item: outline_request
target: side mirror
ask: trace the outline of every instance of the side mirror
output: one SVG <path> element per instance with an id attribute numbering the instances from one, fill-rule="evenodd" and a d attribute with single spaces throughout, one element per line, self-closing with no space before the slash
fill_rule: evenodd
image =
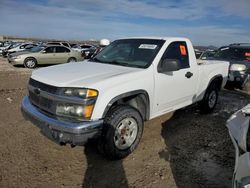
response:
<path id="1" fill-rule="evenodd" d="M 44 50 L 42 50 L 41 53 L 46 53 L 46 51 Z"/>
<path id="2" fill-rule="evenodd" d="M 205 60 L 207 59 L 207 57 L 203 57 L 200 59 Z"/>
<path id="3" fill-rule="evenodd" d="M 171 72 L 180 70 L 181 68 L 181 64 L 179 60 L 175 59 L 165 59 L 159 63 L 158 70 L 159 73 Z"/>

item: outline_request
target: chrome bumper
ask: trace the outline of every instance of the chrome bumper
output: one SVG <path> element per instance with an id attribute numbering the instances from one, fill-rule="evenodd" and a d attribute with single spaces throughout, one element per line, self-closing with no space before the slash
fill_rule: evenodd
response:
<path id="1" fill-rule="evenodd" d="M 61 143 L 68 143 L 77 145 L 81 145 L 85 143 L 88 139 L 99 136 L 100 135 L 103 123 L 103 120 L 90 121 L 86 121 L 77 123 L 63 121 L 47 116 L 41 112 L 34 106 L 30 103 L 29 99 L 26 95 L 23 99 L 21 107 L 24 117 L 40 128 L 42 132 L 46 136 L 51 139 L 51 138 L 55 141 Z"/>

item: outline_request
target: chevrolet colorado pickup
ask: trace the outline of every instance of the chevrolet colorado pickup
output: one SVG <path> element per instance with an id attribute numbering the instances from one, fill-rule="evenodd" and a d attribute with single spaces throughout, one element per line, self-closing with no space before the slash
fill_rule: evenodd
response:
<path id="1" fill-rule="evenodd" d="M 28 95 L 22 100 L 22 110 L 25 117 L 39 127 L 46 136 L 56 142 L 61 144 L 82 145 L 92 138 L 98 137 L 101 151 L 111 159 L 120 159 L 125 157 L 135 150 L 141 139 L 143 131 L 144 122 L 151 119 L 192 104 L 198 102 L 202 112 L 206 113 L 210 112 L 215 108 L 218 97 L 218 92 L 227 82 L 229 63 L 221 61 L 201 61 L 197 62 L 192 44 L 187 38 L 164 38 L 151 37 L 147 38 L 136 38 L 120 39 L 113 42 L 93 58 L 86 61 L 43 68 L 33 71 L 28 86 Z"/>

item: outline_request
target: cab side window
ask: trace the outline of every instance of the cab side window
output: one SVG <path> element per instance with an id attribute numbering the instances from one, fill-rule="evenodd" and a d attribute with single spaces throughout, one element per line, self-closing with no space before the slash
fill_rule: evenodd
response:
<path id="1" fill-rule="evenodd" d="M 167 48 L 162 57 L 162 60 L 167 59 L 175 59 L 180 61 L 181 65 L 181 69 L 189 68 L 190 67 L 189 62 L 188 50 L 187 47 L 186 42 L 172 42 Z"/>

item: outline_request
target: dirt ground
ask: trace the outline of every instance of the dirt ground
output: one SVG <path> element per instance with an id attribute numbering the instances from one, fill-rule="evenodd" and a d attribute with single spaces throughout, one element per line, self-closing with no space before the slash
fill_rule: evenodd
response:
<path id="1" fill-rule="evenodd" d="M 1 58 L 0 60 L 0 170 L 0 187 L 96 187 L 100 188 L 105 187 L 150 187 L 171 187 L 230 187 L 234 164 L 234 149 L 228 134 L 225 124 L 230 115 L 250 102 L 250 96 L 239 92 L 225 90 L 221 92 L 218 105 L 214 113 L 207 115 L 201 115 L 195 105 L 178 111 L 173 114 L 168 114 L 152 120 L 146 123 L 142 140 L 135 152 L 122 161 L 109 161 L 104 158 L 97 151 L 95 142 L 88 144 L 84 147 L 59 146 L 43 136 L 36 127 L 29 122 L 25 121 L 20 112 L 20 105 L 22 97 L 26 95 L 26 85 L 31 71 L 23 68 L 14 68 Z"/>

